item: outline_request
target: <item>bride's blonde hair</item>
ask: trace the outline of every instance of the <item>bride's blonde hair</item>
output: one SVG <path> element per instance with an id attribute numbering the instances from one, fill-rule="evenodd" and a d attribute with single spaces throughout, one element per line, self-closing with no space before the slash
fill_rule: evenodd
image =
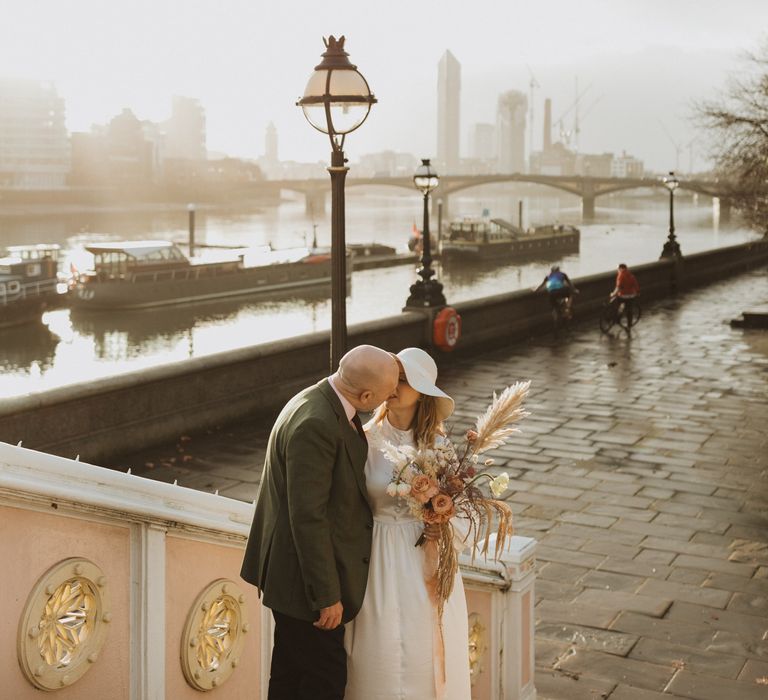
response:
<path id="1" fill-rule="evenodd" d="M 445 436 L 443 424 L 438 418 L 436 398 L 421 393 L 411 427 L 414 432 L 414 441 L 418 447 L 432 448 L 438 435 Z M 377 407 L 373 417 L 376 423 L 381 423 L 388 413 L 386 402 Z"/>

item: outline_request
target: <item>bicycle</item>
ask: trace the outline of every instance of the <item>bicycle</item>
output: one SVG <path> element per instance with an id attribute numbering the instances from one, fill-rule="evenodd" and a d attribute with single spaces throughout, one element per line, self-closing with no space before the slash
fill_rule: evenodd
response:
<path id="1" fill-rule="evenodd" d="M 555 300 L 552 308 L 553 326 L 555 335 L 558 335 L 562 330 L 566 330 L 573 320 L 574 313 L 573 306 L 573 295 L 562 297 Z"/>
<path id="2" fill-rule="evenodd" d="M 610 334 L 615 325 L 619 325 L 627 334 L 631 333 L 631 328 L 639 322 L 641 315 L 641 308 L 637 298 L 632 298 L 630 303 L 622 299 L 618 305 L 614 305 L 610 300 L 605 303 L 599 321 L 600 330 L 605 334 Z"/>

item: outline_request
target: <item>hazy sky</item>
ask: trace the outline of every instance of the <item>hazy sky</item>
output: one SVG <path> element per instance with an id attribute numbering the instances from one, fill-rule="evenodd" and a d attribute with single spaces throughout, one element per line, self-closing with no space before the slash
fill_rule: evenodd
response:
<path id="1" fill-rule="evenodd" d="M 379 100 L 366 124 L 347 139 L 347 155 L 353 163 L 363 153 L 389 148 L 434 156 L 437 61 L 448 47 L 462 64 L 462 139 L 465 144 L 471 123 L 494 120 L 497 93 L 507 89 L 528 90 L 530 66 L 542 87 L 536 94 L 535 137 L 540 146 L 543 97 L 551 96 L 555 118 L 573 102 L 575 77 L 586 91 L 581 111 L 595 104 L 583 120 L 579 150 L 595 152 L 629 150 L 655 169 L 674 167 L 675 151 L 661 124 L 682 147 L 696 135 L 689 121 L 691 99 L 712 96 L 729 72 L 738 68 L 738 54 L 768 39 L 768 0 L 533 0 L 525 3 L 514 0 L 408 0 L 324 2 L 301 0 L 0 0 L 0 76 L 54 80 L 67 104 L 67 120 L 70 130 L 87 130 L 93 122 L 103 123 L 127 105 L 141 118 L 159 120 L 168 116 L 173 93 L 200 98 L 207 110 L 209 150 L 251 157 L 262 154 L 265 125 L 273 120 L 278 129 L 281 158 L 308 161 L 328 158 L 327 137 L 311 129 L 295 104 L 323 50 L 322 35 L 346 34 L 349 55 L 366 77 Z M 687 169 L 689 153 L 685 148 L 680 165 Z M 701 163 L 702 148 L 693 155 Z"/>

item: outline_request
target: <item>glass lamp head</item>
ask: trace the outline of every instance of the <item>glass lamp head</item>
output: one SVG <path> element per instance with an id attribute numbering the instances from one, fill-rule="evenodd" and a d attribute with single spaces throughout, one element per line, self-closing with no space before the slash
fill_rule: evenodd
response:
<path id="1" fill-rule="evenodd" d="M 664 185 L 673 193 L 677 189 L 679 185 L 679 181 L 672 170 L 667 177 L 666 175 L 662 180 Z"/>
<path id="2" fill-rule="evenodd" d="M 439 177 L 437 173 L 430 163 L 430 159 L 422 159 L 422 163 L 417 169 L 413 177 L 415 185 L 425 196 L 438 187 L 439 182 Z"/>
<path id="3" fill-rule="evenodd" d="M 302 107 L 305 116 L 311 125 L 318 130 L 331 136 L 344 135 L 355 130 L 366 120 L 372 106 L 377 100 L 371 92 L 367 82 L 355 65 L 351 64 L 344 48 L 345 37 L 336 38 L 332 36 L 325 40 L 326 51 L 322 55 L 323 59 L 309 78 L 303 97 L 298 100 L 297 105 Z"/>

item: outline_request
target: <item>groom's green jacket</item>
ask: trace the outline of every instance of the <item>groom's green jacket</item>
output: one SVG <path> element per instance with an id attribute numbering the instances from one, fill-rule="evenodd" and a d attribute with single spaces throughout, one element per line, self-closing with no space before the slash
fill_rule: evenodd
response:
<path id="1" fill-rule="evenodd" d="M 349 423 L 341 402 L 326 379 L 304 390 L 290 400 L 279 415 L 270 435 L 263 473 L 241 573 L 242 578 L 261 589 L 264 606 L 297 619 L 315 621 L 320 609 L 341 601 L 343 605 L 343 622 L 351 620 L 361 608 L 367 582 L 373 521 L 365 486 L 364 468 L 367 452 L 367 444 Z"/>

